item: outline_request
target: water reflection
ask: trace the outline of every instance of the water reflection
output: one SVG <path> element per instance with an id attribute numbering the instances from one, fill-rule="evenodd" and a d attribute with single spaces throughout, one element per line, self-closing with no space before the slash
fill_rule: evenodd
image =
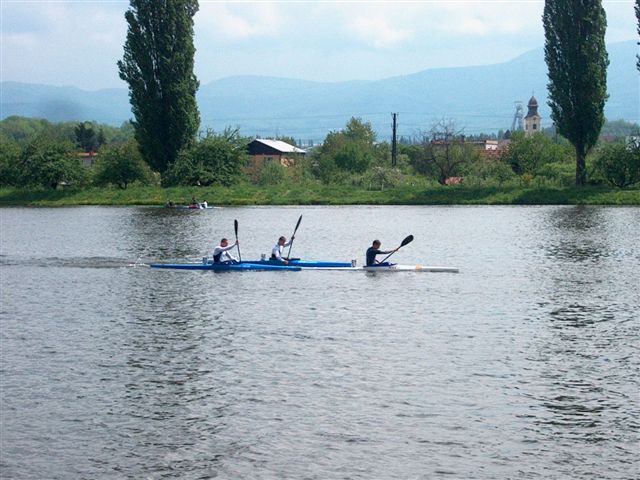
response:
<path id="1" fill-rule="evenodd" d="M 616 353 L 626 351 L 638 338 L 637 334 L 629 334 L 629 324 L 637 323 L 637 299 L 629 298 L 628 283 L 633 275 L 633 259 L 628 256 L 630 238 L 625 216 L 637 216 L 638 211 L 619 210 L 620 215 L 611 215 L 612 210 L 599 207 L 577 206 L 573 207 L 553 207 L 544 211 L 541 250 L 545 254 L 537 268 L 536 319 L 544 328 L 538 334 L 532 365 L 538 365 L 530 382 L 536 385 L 530 406 L 533 431 L 560 450 L 570 443 L 582 454 L 609 444 L 613 441 L 611 434 L 626 417 L 625 412 L 634 401 L 629 394 L 635 388 L 624 373 L 629 367 L 629 356 Z M 626 434 L 617 440 L 624 446 L 632 437 Z M 585 466 L 585 472 L 598 466 L 594 461 Z"/>
<path id="2" fill-rule="evenodd" d="M 123 470 L 136 472 L 140 475 L 156 475 L 176 470 L 187 473 L 194 463 L 213 469 L 225 453 L 213 448 L 218 437 L 226 428 L 225 418 L 232 414 L 225 382 L 219 379 L 225 379 L 223 362 L 232 348 L 234 329 L 216 323 L 222 314 L 214 309 L 202 310 L 203 291 L 193 288 L 193 281 L 189 276 L 155 275 L 130 275 L 125 276 L 122 288 L 124 299 L 121 308 L 127 312 L 127 320 L 117 325 L 121 335 L 111 335 L 110 339 L 119 341 L 113 350 L 123 352 L 124 359 L 118 383 L 120 397 L 114 391 L 113 413 L 129 453 L 118 461 Z M 171 453 L 163 457 L 156 457 L 159 448 Z"/>
<path id="3" fill-rule="evenodd" d="M 122 225 L 131 246 L 148 262 L 164 259 L 189 258 L 198 258 L 207 254 L 208 245 L 212 248 L 214 240 L 211 234 L 213 227 L 219 220 L 218 214 L 219 210 L 179 210 L 149 207 L 136 209 L 133 215 L 122 217 Z"/>
<path id="4" fill-rule="evenodd" d="M 550 257 L 559 259 L 577 262 L 584 261 L 598 261 L 601 257 L 609 255 L 608 247 L 603 241 L 603 232 L 606 227 L 606 217 L 601 208 L 588 206 L 573 206 L 571 207 L 560 207 L 549 210 L 547 221 L 548 228 L 546 230 L 550 235 L 547 245 L 547 252 Z"/>

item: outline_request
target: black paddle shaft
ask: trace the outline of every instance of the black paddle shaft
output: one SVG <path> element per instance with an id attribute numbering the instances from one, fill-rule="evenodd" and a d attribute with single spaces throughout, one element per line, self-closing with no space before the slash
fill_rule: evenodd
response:
<path id="1" fill-rule="evenodd" d="M 240 263 L 242 262 L 241 258 L 241 254 L 239 244 L 237 243 L 238 241 L 238 221 L 236 218 L 234 221 L 234 225 L 236 241 L 236 245 L 238 250 L 238 254 Z"/>
<path id="2" fill-rule="evenodd" d="M 414 238 L 413 235 L 409 235 L 403 240 L 398 248 L 398 249 L 412 242 Z M 384 263 L 395 251 L 391 253 L 380 262 L 380 263 Z"/>
<path id="3" fill-rule="evenodd" d="M 290 258 L 290 254 L 292 246 L 293 241 L 293 237 L 295 237 L 295 233 L 296 233 L 298 228 L 300 225 L 302 219 L 302 215 L 300 215 L 300 216 L 295 227 L 294 231 L 292 235 L 292 238 L 290 242 L 288 254 L 287 253 L 287 258 Z"/>

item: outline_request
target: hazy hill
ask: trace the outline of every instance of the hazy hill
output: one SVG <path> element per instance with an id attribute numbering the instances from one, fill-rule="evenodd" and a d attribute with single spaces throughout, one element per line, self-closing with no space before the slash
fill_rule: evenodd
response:
<path id="1" fill-rule="evenodd" d="M 328 131 L 342 128 L 351 116 L 359 116 L 372 123 L 382 140 L 390 136 L 391 112 L 399 112 L 399 135 L 410 135 L 427 130 L 434 121 L 444 117 L 454 119 L 468 134 L 484 132 L 489 133 L 510 128 L 515 110 L 514 101 L 522 101 L 525 109 L 528 100 L 534 93 L 539 103 L 543 126 L 550 126 L 549 110 L 546 104 L 546 68 L 542 49 L 536 49 L 505 63 L 483 66 L 426 70 L 414 74 L 388 78 L 382 80 L 327 83 L 273 77 L 247 76 L 228 77 L 201 86 L 198 96 L 203 128 L 211 127 L 218 131 L 226 126 L 239 126 L 244 134 L 266 136 L 281 134 L 304 140 L 322 140 Z M 93 120 L 118 126 L 131 116 L 126 88 L 86 91 L 73 87 L 58 87 L 11 82 L 1 82 L 1 118 L 15 115 L 46 118 L 53 121 Z M 636 44 L 631 41 L 608 45 L 610 64 L 608 78 L 609 100 L 606 106 L 607 118 L 640 122 L 640 78 L 635 67 Z"/>

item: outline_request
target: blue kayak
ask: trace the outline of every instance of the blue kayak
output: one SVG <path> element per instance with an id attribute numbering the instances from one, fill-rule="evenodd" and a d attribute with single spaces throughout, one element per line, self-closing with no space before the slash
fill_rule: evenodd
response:
<path id="1" fill-rule="evenodd" d="M 351 262 L 316 261 L 296 259 L 292 259 L 288 262 L 288 266 L 306 268 L 336 268 L 353 267 Z M 284 264 L 276 260 L 249 260 L 248 263 L 259 265 L 265 265 L 283 266 Z"/>
<path id="2" fill-rule="evenodd" d="M 245 262 L 236 264 L 212 263 L 193 263 L 171 264 L 150 264 L 152 268 L 176 269 L 191 270 L 229 271 L 300 271 L 302 267 L 296 266 L 275 265 L 265 264 L 257 264 Z"/>

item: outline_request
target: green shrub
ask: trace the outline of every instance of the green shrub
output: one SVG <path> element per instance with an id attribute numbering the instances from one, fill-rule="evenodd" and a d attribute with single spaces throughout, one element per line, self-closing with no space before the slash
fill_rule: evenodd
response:
<path id="1" fill-rule="evenodd" d="M 248 142 L 246 138 L 241 137 L 238 130 L 227 129 L 221 135 L 210 131 L 192 147 L 180 152 L 176 160 L 163 175 L 162 182 L 164 186 L 189 186 L 198 185 L 202 186 L 219 185 L 228 186 L 239 182 L 245 176 L 242 169 L 248 160 L 246 149 Z"/>
<path id="2" fill-rule="evenodd" d="M 126 189 L 131 183 L 138 182 L 142 184 L 147 184 L 151 183 L 153 177 L 150 169 L 143 159 L 139 151 L 137 143 L 133 140 L 119 146 L 103 147 L 100 151 L 98 157 L 98 161 L 95 167 L 94 183 L 99 186 L 103 186 L 109 184 L 114 185 L 122 189 Z"/>
<path id="3" fill-rule="evenodd" d="M 596 154 L 596 158 L 594 162 L 594 169 L 610 184 L 616 187 L 621 188 L 633 185 L 640 182 L 640 145 L 636 144 L 630 144 L 616 143 L 604 145 Z"/>
<path id="4" fill-rule="evenodd" d="M 88 176 L 85 167 L 83 167 L 72 143 L 67 141 L 60 141 L 44 136 L 34 138 L 22 149 L 16 170 L 18 176 L 17 181 L 18 186 L 38 186 L 55 189 L 60 185 L 79 187 L 84 186 Z"/>
<path id="5" fill-rule="evenodd" d="M 281 183 L 285 181 L 286 176 L 285 169 L 280 163 L 274 162 L 269 162 L 263 165 L 259 173 L 259 178 L 258 183 L 263 186 L 270 185 L 276 185 Z"/>
<path id="6" fill-rule="evenodd" d="M 575 165 L 564 162 L 555 162 L 542 165 L 537 171 L 537 179 L 545 179 L 549 183 L 560 186 L 571 186 L 575 184 Z"/>

